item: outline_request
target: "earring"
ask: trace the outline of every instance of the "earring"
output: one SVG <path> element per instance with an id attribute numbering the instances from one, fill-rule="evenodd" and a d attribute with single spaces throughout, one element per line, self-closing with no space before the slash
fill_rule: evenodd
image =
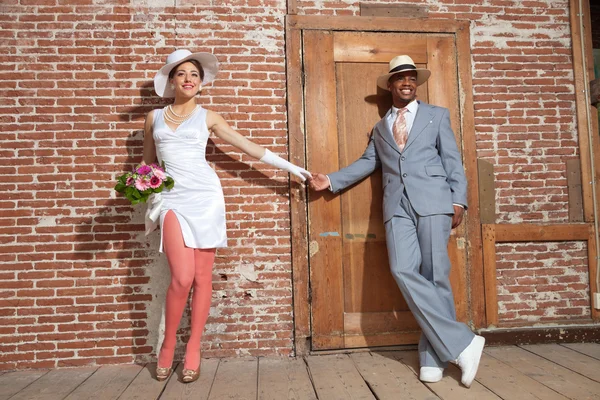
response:
<path id="1" fill-rule="evenodd" d="M 175 89 L 175 85 L 171 84 L 170 87 L 171 90 L 174 90 Z"/>
<path id="2" fill-rule="evenodd" d="M 198 88 L 198 92 L 201 92 L 203 88 L 201 84 L 200 84 Z"/>

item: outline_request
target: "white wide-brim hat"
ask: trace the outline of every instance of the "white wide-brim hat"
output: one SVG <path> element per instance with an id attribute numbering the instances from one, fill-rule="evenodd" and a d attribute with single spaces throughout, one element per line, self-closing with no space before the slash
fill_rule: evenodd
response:
<path id="1" fill-rule="evenodd" d="M 400 55 L 393 58 L 389 63 L 389 73 L 380 76 L 377 80 L 377 86 L 388 91 L 388 81 L 391 76 L 404 71 L 417 71 L 417 86 L 425 83 L 432 73 L 429 70 L 421 68 L 417 68 L 411 57 L 407 55 Z"/>
<path id="2" fill-rule="evenodd" d="M 201 82 L 204 84 L 208 84 L 214 80 L 219 68 L 218 61 L 216 57 L 212 54 L 203 52 L 192 53 L 187 49 L 173 51 L 167 58 L 166 63 L 157 73 L 154 78 L 154 87 L 157 94 L 162 97 L 175 97 L 175 91 L 168 84 L 170 71 L 176 66 L 181 63 L 190 60 L 197 60 L 201 65 L 204 71 L 204 77 Z"/>

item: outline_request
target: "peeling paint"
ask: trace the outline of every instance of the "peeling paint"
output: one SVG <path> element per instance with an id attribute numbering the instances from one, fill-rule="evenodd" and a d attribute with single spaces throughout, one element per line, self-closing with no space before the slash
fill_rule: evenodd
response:
<path id="1" fill-rule="evenodd" d="M 255 271 L 255 267 L 253 263 L 249 263 L 241 262 L 238 266 L 238 270 L 241 276 L 245 279 L 252 282 L 257 282 L 258 280 L 257 274 Z"/>
<path id="2" fill-rule="evenodd" d="M 309 247 L 309 252 L 311 258 L 319 252 L 319 246 L 317 242 L 318 241 L 311 241 Z"/>

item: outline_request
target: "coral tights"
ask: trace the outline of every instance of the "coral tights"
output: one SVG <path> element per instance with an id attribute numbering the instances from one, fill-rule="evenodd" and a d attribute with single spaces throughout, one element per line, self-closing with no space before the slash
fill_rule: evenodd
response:
<path id="1" fill-rule="evenodd" d="M 176 332 L 186 304 L 190 290 L 193 286 L 191 313 L 191 333 L 186 348 L 184 368 L 194 370 L 198 369 L 200 362 L 201 339 L 211 304 L 212 278 L 212 271 L 215 255 L 215 249 L 197 249 L 186 247 L 184 241 L 179 222 L 173 211 L 168 211 L 164 217 L 163 226 L 163 243 L 171 274 L 171 279 L 166 298 L 165 323 L 165 329 L 164 338 L 158 359 L 158 367 L 171 367 L 173 360 L 176 343 Z"/>

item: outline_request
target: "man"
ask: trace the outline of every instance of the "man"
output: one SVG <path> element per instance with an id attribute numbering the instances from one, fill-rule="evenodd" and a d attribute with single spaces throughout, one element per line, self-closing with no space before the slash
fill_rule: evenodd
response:
<path id="1" fill-rule="evenodd" d="M 360 158 L 347 167 L 328 175 L 314 174 L 309 183 L 312 189 L 319 191 L 327 188 L 336 193 L 364 178 L 381 166 L 383 172 L 383 211 L 389 260 L 391 271 L 407 303 L 423 332 L 419 344 L 420 366 L 420 380 L 427 382 L 436 382 L 442 379 L 444 369 L 448 362 L 455 362 L 462 370 L 461 382 L 467 387 L 471 385 L 476 373 L 485 342 L 485 338 L 473 334 L 465 324 L 456 321 L 453 297 L 449 280 L 450 263 L 447 246 L 451 230 L 460 224 L 467 204 L 466 196 L 467 183 L 447 109 L 430 105 L 416 100 L 416 89 L 430 77 L 430 71 L 417 68 L 410 56 L 400 55 L 389 61 L 389 73 L 378 77 L 377 86 L 392 92 L 393 106 L 375 126 L 366 150 Z"/>

